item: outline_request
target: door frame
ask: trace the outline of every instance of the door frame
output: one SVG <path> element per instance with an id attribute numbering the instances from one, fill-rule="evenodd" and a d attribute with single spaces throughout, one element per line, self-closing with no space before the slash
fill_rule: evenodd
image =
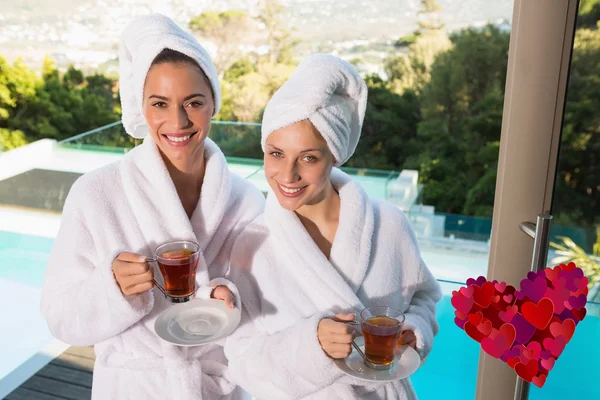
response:
<path id="1" fill-rule="evenodd" d="M 526 221 L 536 222 L 536 215 L 551 211 L 566 93 L 579 0 L 515 0 L 509 48 L 507 76 L 500 146 L 487 279 L 504 281 L 516 287 L 531 268 L 533 240 L 519 230 L 520 223 Z M 506 400 L 514 398 L 516 375 L 505 363 L 480 351 L 475 400 Z"/>

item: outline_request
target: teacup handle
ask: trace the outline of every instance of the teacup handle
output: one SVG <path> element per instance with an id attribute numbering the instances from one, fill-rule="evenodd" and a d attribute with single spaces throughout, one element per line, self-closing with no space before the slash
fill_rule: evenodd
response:
<path id="1" fill-rule="evenodd" d="M 364 353 L 360 348 L 355 342 L 356 341 L 352 340 L 351 344 L 353 348 L 357 351 L 364 361 L 365 359 L 366 361 L 366 357 Z M 355 320 L 346 322 L 344 323 L 348 325 L 359 326 L 360 324 L 360 322 L 359 322 Z"/>
<path id="2" fill-rule="evenodd" d="M 153 282 L 156 287 L 162 292 L 166 299 L 168 296 L 166 290 L 155 280 L 157 279 L 153 279 Z M 157 259 L 153 257 L 147 257 L 146 260 L 146 262 L 151 263 L 157 263 Z"/>

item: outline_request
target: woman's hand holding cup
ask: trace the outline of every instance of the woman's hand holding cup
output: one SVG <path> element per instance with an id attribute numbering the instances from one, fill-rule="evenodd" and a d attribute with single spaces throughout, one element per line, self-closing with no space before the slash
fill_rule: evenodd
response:
<path id="1" fill-rule="evenodd" d="M 317 331 L 318 340 L 324 352 L 330 357 L 334 359 L 344 358 L 351 354 L 351 343 L 354 338 L 352 333 L 355 329 L 346 323 L 354 320 L 354 314 L 343 314 L 339 313 L 332 317 L 322 319 L 319 323 Z"/>
<path id="2" fill-rule="evenodd" d="M 402 331 L 397 343 L 398 346 L 403 345 L 408 345 L 414 349 L 416 350 L 416 337 L 414 331 L 410 330 L 405 330 L 403 331 Z"/>
<path id="3" fill-rule="evenodd" d="M 112 270 L 116 281 L 124 295 L 129 296 L 139 294 L 151 290 L 154 286 L 153 280 L 154 276 L 153 269 L 148 266 L 145 256 L 133 253 L 123 252 L 112 262 Z"/>

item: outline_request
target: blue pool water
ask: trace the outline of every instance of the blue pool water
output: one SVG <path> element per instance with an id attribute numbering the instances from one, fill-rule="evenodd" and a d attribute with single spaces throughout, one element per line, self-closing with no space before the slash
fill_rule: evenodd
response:
<path id="1" fill-rule="evenodd" d="M 457 400 L 474 399 L 479 355 L 479 345 L 454 324 L 454 309 L 450 302 L 450 292 L 461 286 L 442 283 L 444 291 L 447 294 L 438 305 L 438 321 L 441 328 L 435 340 L 434 347 L 424 366 L 411 377 L 419 400 L 429 400 L 448 399 Z M 550 373 L 545 384 L 541 389 L 531 384 L 529 399 L 533 400 L 600 399 L 600 386 L 596 380 L 598 376 L 598 361 L 600 357 L 600 346 L 598 346 L 598 335 L 600 331 L 600 304 L 587 304 L 587 317 L 578 324 L 575 334 L 557 361 Z"/>
<path id="2" fill-rule="evenodd" d="M 479 345 L 454 324 L 454 309 L 450 303 L 450 293 L 461 286 L 457 284 L 441 283 L 446 295 L 438 305 L 438 321 L 440 325 L 440 331 L 436 338 L 434 347 L 426 363 L 411 379 L 420 400 L 462 400 L 474 398 L 475 392 L 479 354 Z M 530 392 L 530 400 L 600 399 L 600 387 L 597 383 L 597 362 L 600 358 L 600 347 L 597 342 L 600 331 L 600 305 L 588 305 L 588 315 L 577 327 L 576 333 L 560 357 L 542 389 L 532 386 Z M 44 270 L 54 239 L 19 234 L 0 231 L 0 283 L 9 284 L 14 281 L 14 286 L 29 287 L 38 294 L 42 284 Z M 6 341 L 29 340 L 32 349 L 24 349 L 23 353 L 33 351 L 46 341 L 49 334 L 40 328 L 38 332 L 40 337 L 26 339 L 22 336 L 23 328 L 0 335 L 0 350 L 4 341 L 5 351 L 13 351 L 16 343 L 6 343 Z M 1 311 L 12 311 L 29 314 L 41 328 L 44 324 L 36 301 L 24 310 L 6 309 L 8 303 L 0 304 Z M 448 265 L 430 265 L 433 271 L 444 269 Z M 2 358 L 0 358 L 0 390 L 2 377 Z M 33 324 L 30 318 L 28 325 Z"/>
<path id="3" fill-rule="evenodd" d="M 10 232 L 0 231 L 0 279 L 5 279 L 22 283 L 34 287 L 41 288 L 43 279 L 43 275 L 54 240 L 51 238 L 26 235 Z"/>

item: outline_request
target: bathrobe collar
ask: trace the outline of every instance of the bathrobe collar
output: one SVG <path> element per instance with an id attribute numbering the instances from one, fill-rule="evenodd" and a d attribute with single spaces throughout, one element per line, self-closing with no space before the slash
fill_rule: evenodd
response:
<path id="1" fill-rule="evenodd" d="M 199 200 L 190 221 L 182 205 L 171 177 L 155 143 L 151 136 L 147 136 L 142 144 L 129 152 L 122 162 L 121 171 L 125 193 L 145 241 L 147 254 L 151 255 L 159 244 L 174 240 L 187 240 L 196 242 L 200 245 L 201 255 L 197 272 L 197 279 L 200 284 L 207 284 L 209 279 L 205 261 L 202 255 L 223 219 L 231 189 L 231 184 L 226 159 L 220 150 L 212 140 L 205 138 L 205 154 L 206 169 Z"/>
<path id="2" fill-rule="evenodd" d="M 334 167 L 331 177 L 332 184 L 340 196 L 340 211 L 339 224 L 332 245 L 330 257 L 328 260 L 308 233 L 295 213 L 280 206 L 274 193 L 268 193 L 264 219 L 280 249 L 295 267 L 289 269 L 300 285 L 304 286 L 311 293 L 316 304 L 330 304 L 339 309 L 355 308 L 358 312 L 363 307 L 356 294 L 364 279 L 370 263 L 374 225 L 374 216 L 373 207 L 365 191 L 346 174 Z"/>

